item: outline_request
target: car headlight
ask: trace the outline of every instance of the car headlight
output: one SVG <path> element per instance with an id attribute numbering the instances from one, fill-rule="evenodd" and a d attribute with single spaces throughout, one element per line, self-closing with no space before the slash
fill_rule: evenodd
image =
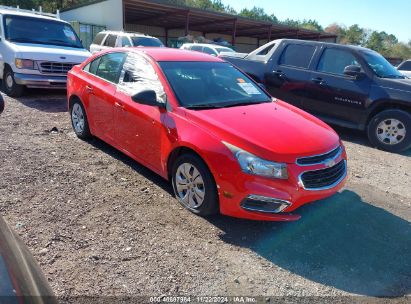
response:
<path id="1" fill-rule="evenodd" d="M 282 179 L 288 179 L 288 175 L 287 166 L 285 163 L 279 163 L 265 160 L 258 157 L 248 152 L 228 143 L 223 141 L 222 143 L 233 153 L 237 160 L 243 172 L 250 174 L 267 177 Z"/>
<path id="2" fill-rule="evenodd" d="M 15 59 L 15 66 L 20 69 L 35 69 L 34 61 L 33 60 L 25 59 Z"/>

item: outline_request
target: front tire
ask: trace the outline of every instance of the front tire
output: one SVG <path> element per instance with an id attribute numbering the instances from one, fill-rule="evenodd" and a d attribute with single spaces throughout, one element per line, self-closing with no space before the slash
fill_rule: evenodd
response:
<path id="1" fill-rule="evenodd" d="M 22 85 L 17 84 L 15 80 L 14 73 L 11 68 L 7 66 L 5 69 L 3 77 L 3 87 L 6 94 L 11 97 L 19 97 L 23 95 L 24 91 L 24 86 Z"/>
<path id="2" fill-rule="evenodd" d="M 70 113 L 72 125 L 74 131 L 77 136 L 78 137 L 82 139 L 87 139 L 91 137 L 87 116 L 84 107 L 80 101 L 76 100 L 71 104 L 70 109 Z"/>
<path id="3" fill-rule="evenodd" d="M 201 216 L 208 216 L 218 213 L 219 209 L 218 197 L 216 185 L 212 174 L 202 159 L 194 154 L 183 154 L 177 158 L 172 167 L 172 183 L 174 192 L 177 199 L 184 207 L 192 212 Z"/>
<path id="4" fill-rule="evenodd" d="M 411 147 L 411 114 L 402 110 L 394 109 L 383 111 L 374 116 L 369 123 L 367 131 L 370 142 L 379 149 L 391 152 L 401 152 Z"/>

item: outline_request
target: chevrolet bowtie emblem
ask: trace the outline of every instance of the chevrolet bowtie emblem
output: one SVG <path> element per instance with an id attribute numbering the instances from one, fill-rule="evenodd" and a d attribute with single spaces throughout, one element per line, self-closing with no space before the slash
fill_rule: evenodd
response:
<path id="1" fill-rule="evenodd" d="M 329 159 L 325 161 L 325 166 L 328 167 L 333 167 L 335 164 L 335 160 L 333 159 Z"/>

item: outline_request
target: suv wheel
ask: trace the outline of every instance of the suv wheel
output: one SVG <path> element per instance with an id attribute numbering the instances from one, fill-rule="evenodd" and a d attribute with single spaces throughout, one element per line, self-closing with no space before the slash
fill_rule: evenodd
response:
<path id="1" fill-rule="evenodd" d="M 213 176 L 204 162 L 197 156 L 193 154 L 182 154 L 174 163 L 172 169 L 172 183 L 174 192 L 177 199 L 184 207 L 194 213 L 202 216 L 206 216 L 214 214 L 218 212 L 218 196 L 215 182 Z"/>
<path id="2" fill-rule="evenodd" d="M 401 152 L 411 147 L 411 115 L 405 111 L 394 109 L 390 110 L 386 110 L 379 113 L 372 118 L 368 126 L 368 138 L 373 145 L 383 150 L 391 152 Z"/>
<path id="3" fill-rule="evenodd" d="M 15 82 L 14 73 L 10 67 L 5 67 L 5 69 L 3 77 L 3 87 L 6 94 L 11 97 L 19 97 L 23 95 L 24 90 L 24 86 L 20 85 Z"/>

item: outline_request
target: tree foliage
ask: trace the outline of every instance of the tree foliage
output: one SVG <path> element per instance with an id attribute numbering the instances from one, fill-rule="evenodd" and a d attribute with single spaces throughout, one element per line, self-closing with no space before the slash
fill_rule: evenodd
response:
<path id="1" fill-rule="evenodd" d="M 362 28 L 357 24 L 348 27 L 334 23 L 325 28 L 325 32 L 331 33 L 337 35 L 339 38 L 339 43 L 346 44 L 358 45 L 366 47 L 376 51 L 387 57 L 396 57 L 404 59 L 411 58 L 411 40 L 407 43 L 399 42 L 397 37 L 393 34 L 389 34 L 384 31 L 380 32 Z"/>
<path id="2" fill-rule="evenodd" d="M 254 6 L 252 9 L 249 9 L 245 8 L 240 11 L 239 15 L 245 17 L 257 20 L 273 22 L 274 23 L 278 23 L 278 20 L 274 14 L 269 15 L 265 12 L 263 8 L 257 7 Z"/>

